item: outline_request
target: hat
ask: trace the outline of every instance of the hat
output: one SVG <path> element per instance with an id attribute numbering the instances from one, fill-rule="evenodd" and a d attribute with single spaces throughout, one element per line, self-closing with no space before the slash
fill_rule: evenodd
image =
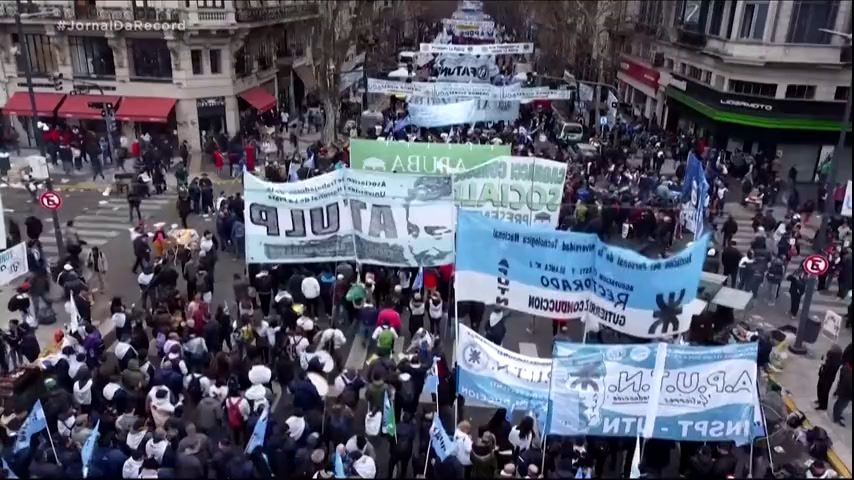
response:
<path id="1" fill-rule="evenodd" d="M 716 251 L 714 248 L 710 248 L 707 253 L 708 258 L 709 257 L 712 257 L 716 255 Z"/>
<path id="2" fill-rule="evenodd" d="M 70 264 L 66 263 L 63 268 L 66 271 L 72 271 L 73 269 L 73 268 Z"/>
<path id="3" fill-rule="evenodd" d="M 31 286 L 29 282 L 25 281 L 20 285 L 19 289 L 22 291 L 24 291 L 29 290 L 29 289 Z"/>
<path id="4" fill-rule="evenodd" d="M 316 449 L 310 453 L 310 458 L 312 462 L 312 463 L 319 464 L 323 462 L 325 458 L 325 454 L 324 450 L 320 449 Z"/>

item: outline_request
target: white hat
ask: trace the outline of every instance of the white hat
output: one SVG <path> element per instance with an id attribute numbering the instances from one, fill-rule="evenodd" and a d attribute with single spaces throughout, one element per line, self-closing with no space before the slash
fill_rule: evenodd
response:
<path id="1" fill-rule="evenodd" d="M 72 265 L 66 263 L 63 268 L 66 271 L 72 271 L 73 269 Z"/>
<path id="2" fill-rule="evenodd" d="M 716 251 L 714 248 L 710 248 L 707 253 L 707 256 L 712 257 L 716 255 Z"/>

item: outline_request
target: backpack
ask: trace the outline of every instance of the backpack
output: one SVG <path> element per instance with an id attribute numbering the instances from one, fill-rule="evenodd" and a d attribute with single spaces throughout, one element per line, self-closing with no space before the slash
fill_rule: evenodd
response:
<path id="1" fill-rule="evenodd" d="M 392 349 L 394 345 L 395 336 L 393 331 L 389 328 L 384 328 L 380 333 L 377 340 L 377 345 L 381 348 Z"/>
<path id="2" fill-rule="evenodd" d="M 409 405 L 413 403 L 415 399 L 415 395 L 414 388 L 411 381 L 407 381 L 405 382 L 401 382 L 401 389 L 395 394 L 399 396 L 401 402 L 405 405 Z"/>
<path id="3" fill-rule="evenodd" d="M 193 374 L 188 384 L 187 393 L 189 397 L 197 400 L 202 398 L 202 390 L 200 381 L 201 375 L 197 374 Z"/>
<path id="4" fill-rule="evenodd" d="M 226 401 L 228 425 L 232 428 L 242 428 L 244 424 L 244 419 L 240 410 L 241 398 L 238 397 L 235 402 L 233 398 L 228 398 Z"/>

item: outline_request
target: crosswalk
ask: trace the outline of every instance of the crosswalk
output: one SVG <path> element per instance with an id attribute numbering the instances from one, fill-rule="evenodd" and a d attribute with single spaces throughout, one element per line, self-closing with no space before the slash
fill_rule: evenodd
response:
<path id="1" fill-rule="evenodd" d="M 99 203 L 96 209 L 88 211 L 73 218 L 75 230 L 89 247 L 95 246 L 102 247 L 115 238 L 129 240 L 130 230 L 136 223 L 138 219 L 134 215 L 134 222 L 130 220 L 128 202 L 122 197 L 104 197 Z M 149 198 L 143 199 L 140 210 L 147 225 L 151 225 L 153 220 L 164 210 L 175 205 L 177 194 L 173 193 L 166 193 L 159 195 L 153 195 Z M 47 218 L 44 232 L 41 240 L 46 258 L 57 258 L 61 257 L 55 238 L 51 233 L 52 227 L 52 219 Z M 65 222 L 60 227 L 65 229 Z M 63 219 L 64 222 L 71 219 Z"/>
<path id="2" fill-rule="evenodd" d="M 715 219 L 719 231 L 730 213 L 738 225 L 738 230 L 733 238 L 740 250 L 744 251 L 755 237 L 752 225 L 753 212 L 742 207 L 738 204 L 728 203 L 725 209 L 725 215 Z M 844 317 L 847 313 L 847 303 L 836 296 L 837 288 L 837 283 L 828 281 L 828 291 L 824 293 L 816 293 L 813 297 L 809 310 L 809 315 L 824 318 L 826 311 L 832 311 Z M 786 277 L 802 268 L 802 264 L 806 256 L 812 252 L 811 242 L 804 242 L 801 247 L 801 255 L 794 256 L 787 266 Z M 778 302 L 784 299 L 788 282 L 784 282 Z M 813 235 L 811 228 L 809 232 L 804 232 L 805 239 L 811 239 Z"/>
<path id="3" fill-rule="evenodd" d="M 360 336 L 356 335 L 354 339 L 351 339 L 350 351 L 345 363 L 345 368 L 355 370 L 361 371 L 369 360 L 371 353 L 369 347 L 365 345 Z M 517 342 L 517 345 L 511 345 L 505 344 L 501 346 L 526 356 L 539 357 L 537 344 L 532 342 Z M 398 337 L 395 342 L 393 353 L 393 358 L 399 358 L 406 346 L 405 341 L 403 337 Z M 422 392 L 418 403 L 425 404 L 433 404 L 435 401 L 429 392 Z M 489 408 L 494 408 L 496 407 L 473 400 L 467 399 L 466 403 L 468 407 Z M 455 351 L 452 351 L 451 357 L 448 360 L 452 366 L 455 360 L 454 355 Z M 360 393 L 364 397 L 364 389 Z M 331 396 L 335 396 L 335 394 L 331 392 Z"/>

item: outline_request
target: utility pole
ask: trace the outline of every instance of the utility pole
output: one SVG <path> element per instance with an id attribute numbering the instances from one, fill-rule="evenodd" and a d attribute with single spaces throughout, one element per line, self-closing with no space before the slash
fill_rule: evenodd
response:
<path id="1" fill-rule="evenodd" d="M 19 52 L 22 57 L 27 88 L 31 106 L 30 127 L 34 138 L 39 148 L 40 155 L 46 159 L 46 150 L 43 137 L 39 131 L 37 124 L 38 112 L 32 78 L 32 73 L 26 36 L 24 34 L 22 20 L 22 13 L 23 8 L 21 0 L 16 0 L 16 11 L 15 18 L 17 33 L 19 40 Z M 53 225 L 56 244 L 59 252 L 60 260 L 65 251 L 58 211 L 55 209 L 51 209 L 51 217 Z M 53 186 L 49 168 L 48 169 L 48 176 L 45 180 L 45 189 L 49 192 L 55 192 Z"/>

